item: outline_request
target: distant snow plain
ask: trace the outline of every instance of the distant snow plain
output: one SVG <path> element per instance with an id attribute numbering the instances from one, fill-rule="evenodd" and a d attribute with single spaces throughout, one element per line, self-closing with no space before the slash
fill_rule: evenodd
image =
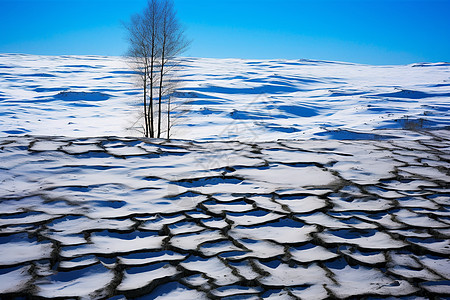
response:
<path id="1" fill-rule="evenodd" d="M 450 63 L 423 63 L 393 66 L 378 66 L 326 61 L 304 60 L 263 60 L 182 58 L 177 76 L 180 81 L 173 98 L 172 129 L 170 137 L 176 139 L 203 140 L 241 140 L 270 141 L 280 139 L 378 139 L 396 137 L 416 137 L 414 131 L 397 129 L 445 129 L 449 127 Z M 136 83 L 134 74 L 123 57 L 87 56 L 45 56 L 14 54 L 0 54 L 0 135 L 52 135 L 72 137 L 113 136 L 142 136 L 137 130 L 142 102 L 140 89 Z"/>

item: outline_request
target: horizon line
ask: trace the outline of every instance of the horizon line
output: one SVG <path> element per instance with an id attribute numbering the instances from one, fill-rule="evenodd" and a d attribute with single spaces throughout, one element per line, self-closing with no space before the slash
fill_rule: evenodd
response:
<path id="1" fill-rule="evenodd" d="M 420 61 L 404 64 L 393 64 L 395 63 L 377 64 L 363 63 L 346 61 L 332 60 L 325 59 L 305 58 L 255 58 L 223 57 L 210 57 L 188 56 L 177 56 L 177 58 L 186 59 L 190 58 L 195 59 L 206 59 L 229 60 L 248 60 L 271 61 L 275 60 L 280 61 L 301 61 L 320 62 L 324 62 L 341 64 L 358 65 L 381 66 L 404 66 L 420 64 L 449 64 L 450 66 L 450 61 Z M 66 56 L 71 57 L 81 56 L 92 57 L 109 57 L 126 58 L 128 55 L 114 55 L 92 54 L 40 54 L 16 52 L 0 52 L 0 55 L 20 55 L 37 56 L 58 57 L 62 57 Z"/>

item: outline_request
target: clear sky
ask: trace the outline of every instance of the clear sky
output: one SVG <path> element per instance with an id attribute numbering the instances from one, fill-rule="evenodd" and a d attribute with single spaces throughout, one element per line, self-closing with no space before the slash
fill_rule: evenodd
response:
<path id="1" fill-rule="evenodd" d="M 345 61 L 372 64 L 406 64 L 416 62 L 429 62 L 450 61 L 450 0 L 174 0 L 179 19 L 186 29 L 187 37 L 192 40 L 191 48 L 183 55 L 198 57 L 273 59 L 279 58 L 296 59 L 300 58 Z M 147 0 L 0 0 L 0 53 L 22 53 L 51 55 L 74 54 L 123 55 L 127 49 L 126 34 L 120 21 L 127 21 L 133 13 L 141 12 Z"/>

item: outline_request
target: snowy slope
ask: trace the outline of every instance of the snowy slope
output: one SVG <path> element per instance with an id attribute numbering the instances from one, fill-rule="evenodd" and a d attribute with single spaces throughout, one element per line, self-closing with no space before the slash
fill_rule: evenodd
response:
<path id="1" fill-rule="evenodd" d="M 449 127 L 450 65 L 445 63 L 398 66 L 373 66 L 334 62 L 303 60 L 258 60 L 186 58 L 181 64 L 183 69 L 178 73 L 182 82 L 176 95 L 172 138 L 203 140 L 217 139 L 250 140 L 264 140 L 310 138 L 374 138 L 373 134 L 381 135 L 414 136 L 411 132 L 404 131 L 400 133 L 382 129 L 431 129 Z M 141 91 L 133 84 L 133 74 L 122 58 L 91 56 L 64 56 L 58 57 L 4 54 L 0 56 L 0 107 L 1 115 L 0 132 L 3 136 L 14 134 L 81 136 L 139 136 L 138 132 L 126 129 L 134 126 L 138 117 Z"/>

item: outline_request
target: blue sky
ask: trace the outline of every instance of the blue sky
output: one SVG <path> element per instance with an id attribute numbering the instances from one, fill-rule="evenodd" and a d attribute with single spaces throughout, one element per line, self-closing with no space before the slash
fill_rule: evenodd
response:
<path id="1" fill-rule="evenodd" d="M 416 62 L 450 61 L 450 0 L 266 0 L 174 0 L 180 21 L 185 25 L 187 37 L 193 41 L 185 56 L 202 57 L 272 59 L 282 58 L 293 59 L 301 58 L 344 61 L 373 64 L 404 64 Z M 127 21 L 133 13 L 140 12 L 146 4 L 146 0 L 0 0 L 0 52 L 52 55 L 73 54 L 123 55 L 127 49 L 126 34 L 120 21 Z"/>

